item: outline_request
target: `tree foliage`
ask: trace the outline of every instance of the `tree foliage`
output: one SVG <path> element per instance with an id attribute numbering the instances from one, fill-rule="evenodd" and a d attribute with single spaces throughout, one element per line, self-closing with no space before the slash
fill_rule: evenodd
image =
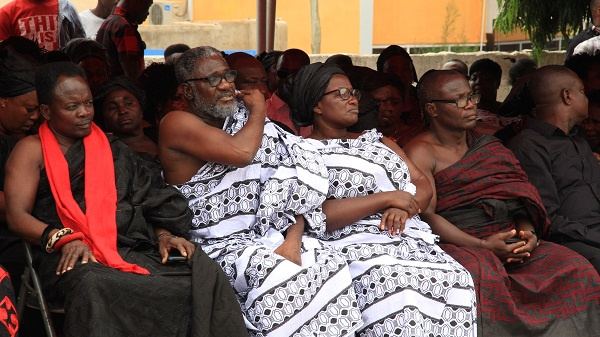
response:
<path id="1" fill-rule="evenodd" d="M 504 33 L 508 33 L 517 29 L 521 29 L 527 32 L 532 42 L 534 58 L 538 59 L 547 43 L 552 40 L 560 33 L 561 33 L 566 43 L 570 35 L 577 33 L 581 30 L 584 19 L 588 19 L 590 15 L 589 8 L 589 0 L 497 0 L 500 11 L 499 15 L 495 23 L 495 27 Z"/>

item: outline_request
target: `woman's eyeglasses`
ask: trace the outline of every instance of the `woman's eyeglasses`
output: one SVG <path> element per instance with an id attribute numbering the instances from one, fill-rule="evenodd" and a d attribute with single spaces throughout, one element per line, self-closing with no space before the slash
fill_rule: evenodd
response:
<path id="1" fill-rule="evenodd" d="M 360 90 L 356 89 L 352 90 L 348 88 L 343 87 L 327 92 L 324 93 L 323 96 L 336 92 L 338 92 L 342 100 L 346 100 L 350 99 L 351 96 L 355 97 L 358 100 L 360 100 L 361 94 Z"/>

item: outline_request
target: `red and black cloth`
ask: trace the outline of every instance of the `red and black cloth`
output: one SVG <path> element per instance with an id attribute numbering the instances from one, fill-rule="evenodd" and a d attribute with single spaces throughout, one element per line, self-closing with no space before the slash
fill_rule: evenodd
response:
<path id="1" fill-rule="evenodd" d="M 493 219 L 496 210 L 495 203 L 486 200 L 502 200 L 506 201 L 517 199 L 521 202 L 531 219 L 537 234 L 541 238 L 547 235 L 549 227 L 549 223 L 543 203 L 536 189 L 529 181 L 526 173 L 521 169 L 518 161 L 510 150 L 504 147 L 498 139 L 488 135 L 478 136 L 474 134 L 469 134 L 470 148 L 462 159 L 434 176 L 436 186 L 437 200 L 436 213 L 440 214 L 457 210 L 467 210 L 478 209 L 483 211 Z M 469 234 L 483 238 L 501 230 L 509 230 L 514 228 L 514 223 L 510 222 L 509 227 L 499 228 L 497 224 L 489 231 L 478 233 L 472 228 L 464 228 Z"/>
<path id="2" fill-rule="evenodd" d="M 543 240 L 532 255 L 521 264 L 504 264 L 490 251 L 478 248 L 459 247 L 451 244 L 439 244 L 442 248 L 469 270 L 475 282 L 478 304 L 479 327 L 484 336 L 558 336 L 577 335 L 588 336 L 590 331 L 600 331 L 599 303 L 600 295 L 600 276 L 585 258 L 564 247 Z M 453 224 L 466 232 L 479 238 L 484 238 L 494 233 L 515 228 L 514 215 L 530 217 L 540 238 L 547 233 L 549 225 L 544 207 L 536 190 L 529 182 L 514 156 L 493 137 L 485 135 L 478 138 L 470 136 L 470 149 L 461 160 L 435 175 L 438 202 L 436 212 L 444 217 L 448 216 Z"/>
<path id="3" fill-rule="evenodd" d="M 11 281 L 7 272 L 0 266 L 0 337 L 13 337 L 17 334 L 19 326 L 18 317 L 15 306 L 16 303 L 15 296 Z"/>

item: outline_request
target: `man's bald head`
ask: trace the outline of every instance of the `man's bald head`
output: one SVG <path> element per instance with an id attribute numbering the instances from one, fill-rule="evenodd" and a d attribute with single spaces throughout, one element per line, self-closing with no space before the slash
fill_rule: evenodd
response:
<path id="1" fill-rule="evenodd" d="M 299 49 L 289 49 L 284 52 L 278 60 L 277 66 L 277 70 L 284 70 L 289 71 L 290 74 L 297 72 L 301 68 L 306 65 L 310 64 L 310 59 L 308 55 L 303 51 Z"/>
<path id="2" fill-rule="evenodd" d="M 467 64 L 463 61 L 459 59 L 451 59 L 444 64 L 441 69 L 444 70 L 454 70 L 462 74 L 467 78 L 468 78 L 468 68 Z"/>
<path id="3" fill-rule="evenodd" d="M 262 63 L 252 56 L 243 52 L 238 52 L 228 55 L 225 59 L 231 69 L 237 71 L 237 75 L 235 83 L 237 89 L 242 90 L 250 90 L 257 89 L 262 92 L 266 99 L 268 94 L 267 83 L 267 75 Z"/>
<path id="4" fill-rule="evenodd" d="M 441 86 L 450 78 L 458 75 L 464 77 L 462 74 L 454 70 L 428 70 L 421 78 L 417 86 L 417 93 L 420 105 L 423 110 L 425 105 L 435 99 L 440 99 L 439 95 L 440 95 Z"/>
<path id="5" fill-rule="evenodd" d="M 559 104 L 562 99 L 562 93 L 564 89 L 569 89 L 574 88 L 576 83 L 580 81 L 576 74 L 571 70 L 563 66 L 557 65 L 549 65 L 540 68 L 533 72 L 531 79 L 528 83 L 531 96 L 536 105 Z"/>
<path id="6" fill-rule="evenodd" d="M 298 72 L 303 67 L 310 64 L 310 58 L 305 52 L 299 49 L 289 49 L 284 51 L 278 60 L 277 65 L 277 94 L 282 100 L 287 101 L 287 92 L 288 90 L 290 77 Z"/>
<path id="7" fill-rule="evenodd" d="M 225 60 L 229 66 L 229 68 L 234 69 L 238 71 L 238 73 L 244 69 L 250 67 L 255 67 L 258 65 L 262 67 L 262 63 L 258 60 L 249 54 L 242 52 L 238 52 L 236 53 L 230 54 L 225 57 Z"/>
<path id="8" fill-rule="evenodd" d="M 476 104 L 471 100 L 472 94 L 472 90 L 466 78 L 461 74 L 454 70 L 430 70 L 422 76 L 417 88 L 419 100 L 423 115 L 433 129 L 459 130 L 464 131 L 474 128 L 476 123 Z"/>
<path id="9" fill-rule="evenodd" d="M 573 71 L 563 66 L 555 65 L 551 65 L 540 68 L 532 73 L 531 79 L 528 83 L 531 96 L 535 105 L 534 112 L 535 117 L 558 126 L 559 127 L 563 126 L 563 131 L 567 132 L 576 124 L 580 122 L 587 117 L 587 109 L 588 101 L 585 95 L 582 81 L 577 76 Z"/>

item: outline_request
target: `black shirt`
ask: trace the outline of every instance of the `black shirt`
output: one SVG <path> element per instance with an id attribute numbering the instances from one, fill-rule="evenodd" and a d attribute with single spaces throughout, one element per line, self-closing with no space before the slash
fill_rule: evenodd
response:
<path id="1" fill-rule="evenodd" d="M 528 175 L 530 180 L 538 190 L 545 206 L 551 223 L 552 239 L 559 241 L 581 241 L 596 246 L 600 246 L 600 165 L 593 155 L 590 147 L 583 137 L 578 135 L 577 128 L 572 129 L 567 135 L 562 130 L 551 124 L 528 117 L 524 122 L 524 130 L 509 143 L 509 147 L 519 160 L 523 169 Z"/>
<path id="2" fill-rule="evenodd" d="M 584 30 L 572 39 L 571 39 L 567 49 L 566 56 L 566 60 L 569 60 L 573 55 L 574 50 L 576 46 L 585 41 L 596 36 L 600 35 L 595 26 L 592 26 L 592 27 Z"/>

